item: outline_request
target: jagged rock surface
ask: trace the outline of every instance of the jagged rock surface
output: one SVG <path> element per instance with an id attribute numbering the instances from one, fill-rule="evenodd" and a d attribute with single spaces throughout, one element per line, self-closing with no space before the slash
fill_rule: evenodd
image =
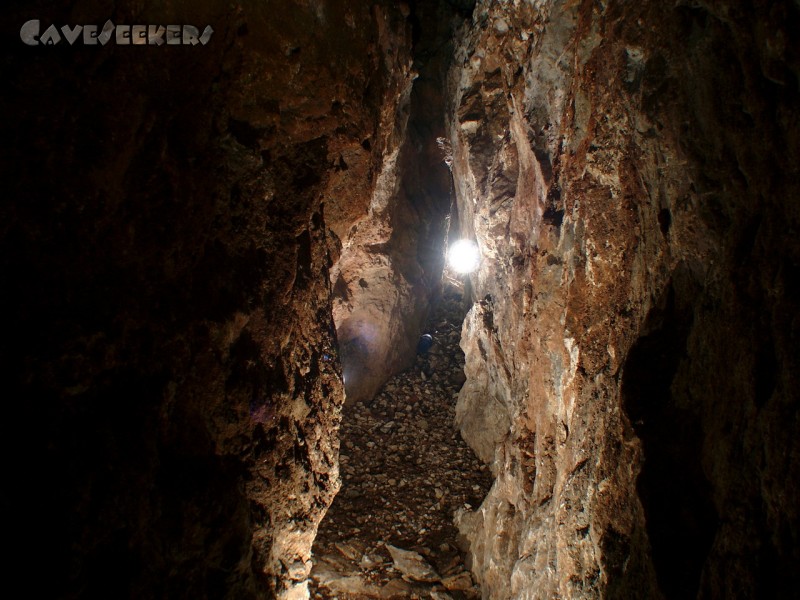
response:
<path id="1" fill-rule="evenodd" d="M 467 378 L 456 411 L 464 437 L 491 466 L 497 479 L 480 509 L 460 515 L 459 526 L 470 539 L 475 571 L 486 598 L 649 598 L 794 597 L 798 588 L 800 445 L 797 386 L 799 228 L 798 54 L 791 40 L 799 22 L 796 2 L 506 2 L 480 1 L 458 49 L 450 80 L 450 139 L 462 232 L 480 243 L 483 264 L 472 278 L 475 302 L 463 328 Z"/>
<path id="2" fill-rule="evenodd" d="M 427 475 L 417 494 L 383 503 L 381 539 L 424 556 L 442 579 L 433 586 L 385 576 L 391 563 L 382 545 L 326 547 L 328 583 L 369 595 L 445 598 L 475 594 L 455 547 L 432 544 L 423 535 L 452 529 L 452 509 L 469 541 L 472 569 L 487 598 L 794 597 L 800 587 L 798 365 L 800 253 L 797 3 L 786 0 L 609 1 L 519 0 L 428 2 L 277 0 L 266 2 L 32 2 L 3 4 L 2 184 L 0 284 L 9 307 L 0 350 L 5 405 L 0 502 L 8 521 L 9 569 L 33 598 L 304 598 L 314 530 L 339 486 L 337 429 L 343 395 L 335 325 L 344 355 L 378 368 L 352 380 L 352 427 L 381 424 L 372 436 L 400 435 L 388 422 L 390 395 L 364 405 L 386 376 L 413 358 L 413 345 L 439 275 L 448 178 L 434 139 L 445 135 L 463 233 L 478 240 L 485 260 L 471 285 L 476 302 L 462 330 L 468 378 L 454 411 L 416 415 L 411 399 L 425 386 L 401 378 L 396 389 L 416 421 L 401 436 L 416 449 L 422 429 L 452 450 L 451 418 L 494 473 L 494 485 L 477 511 L 488 481 L 464 453 L 435 466 L 453 477 L 462 469 L 480 475 L 452 498 Z M 212 23 L 212 43 L 195 47 L 28 48 L 19 42 L 19 26 L 32 17 L 47 23 Z M 399 508 L 432 497 L 441 511 L 433 518 L 395 520 Z M 457 43 L 456 62 L 443 96 L 440 84 L 450 43 Z M 470 24 L 451 37 L 449 6 L 471 18 Z M 435 33 L 415 40 L 408 22 L 416 19 Z M 376 331 L 359 325 L 358 315 L 381 320 Z M 364 514 L 340 531 L 369 526 Z M 449 105 L 447 130 L 436 113 Z"/>
<path id="3" fill-rule="evenodd" d="M 1 287 L 13 304 L 3 338 L 2 362 L 12 430 L 2 441 L 4 471 L 11 482 L 2 492 L 3 510 L 19 516 L 11 541 L 22 572 L 47 562 L 47 574 L 26 577 L 28 597 L 232 598 L 305 597 L 311 545 L 319 521 L 339 486 L 337 429 L 343 394 L 332 313 L 330 270 L 338 257 L 335 236 L 356 223 L 374 194 L 376 176 L 396 148 L 391 135 L 401 98 L 409 86 L 410 26 L 396 3 L 293 2 L 245 3 L 191 2 L 109 4 L 90 1 L 70 6 L 41 2 L 3 8 L 2 33 L 11 48 L 2 63 L 8 93 L 2 94 L 4 148 Z M 215 33 L 206 46 L 116 46 L 31 48 L 19 42 L 19 26 L 32 17 L 59 26 L 98 22 L 213 25 Z"/>
<path id="4" fill-rule="evenodd" d="M 431 301 L 438 295 L 444 255 L 443 245 L 450 208 L 450 176 L 435 140 L 444 134 L 445 78 L 452 54 L 451 30 L 459 20 L 445 2 L 425 2 L 416 4 L 413 15 L 403 2 L 401 8 L 414 24 L 413 65 L 410 55 L 410 39 L 404 53 L 387 60 L 386 68 L 396 80 L 395 103 L 385 103 L 376 137 L 380 143 L 380 167 L 364 174 L 372 181 L 371 193 L 358 203 L 351 202 L 352 190 L 347 186 L 338 186 L 330 192 L 334 203 L 343 202 L 358 209 L 346 214 L 347 220 L 334 222 L 332 227 L 339 257 L 330 274 L 335 293 L 333 311 L 343 363 L 348 402 L 369 401 L 388 377 L 412 364 L 416 339 L 428 313 Z"/>

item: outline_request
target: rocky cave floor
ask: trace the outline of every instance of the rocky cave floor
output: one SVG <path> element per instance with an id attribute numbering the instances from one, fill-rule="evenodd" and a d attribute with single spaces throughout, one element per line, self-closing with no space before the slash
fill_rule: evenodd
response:
<path id="1" fill-rule="evenodd" d="M 450 285 L 425 328 L 434 338 L 434 346 L 425 354 L 417 355 L 414 366 L 389 380 L 371 402 L 350 404 L 343 408 L 340 457 L 343 486 L 321 524 L 314 548 L 314 567 L 312 571 L 311 596 L 316 599 L 393 598 L 424 598 L 461 600 L 481 597 L 466 567 L 453 518 L 456 510 L 477 507 L 489 490 L 493 479 L 487 466 L 480 461 L 462 439 L 454 425 L 456 398 L 464 380 L 464 356 L 458 344 L 464 315 L 461 291 Z"/>

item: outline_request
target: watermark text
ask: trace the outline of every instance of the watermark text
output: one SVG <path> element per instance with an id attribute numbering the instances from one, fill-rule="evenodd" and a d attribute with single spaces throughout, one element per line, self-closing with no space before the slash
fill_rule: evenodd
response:
<path id="1" fill-rule="evenodd" d="M 60 27 L 51 24 L 43 30 L 41 20 L 33 19 L 24 23 L 20 30 L 20 39 L 29 46 L 46 45 L 51 46 L 61 43 L 91 45 L 105 45 L 113 40 L 117 45 L 148 45 L 153 46 L 172 45 L 207 45 L 214 31 L 210 25 L 205 27 L 202 32 L 194 25 L 116 25 L 108 19 L 102 27 L 95 25 L 64 25 Z"/>

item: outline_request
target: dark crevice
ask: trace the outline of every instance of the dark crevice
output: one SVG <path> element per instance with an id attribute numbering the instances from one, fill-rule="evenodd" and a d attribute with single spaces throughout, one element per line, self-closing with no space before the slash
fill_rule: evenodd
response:
<path id="1" fill-rule="evenodd" d="M 673 382 L 686 353 L 687 342 L 693 322 L 692 305 L 693 287 L 685 272 L 679 271 L 649 315 L 645 327 L 646 332 L 632 347 L 624 367 L 622 394 L 625 410 L 636 434 L 643 443 L 644 461 L 637 482 L 637 490 L 645 512 L 646 526 L 659 585 L 666 598 L 675 599 L 693 598 L 697 595 L 702 569 L 715 535 L 718 520 L 712 499 L 710 487 L 698 458 L 702 455 L 703 431 L 700 416 L 688 407 L 696 405 L 688 398 L 684 398 L 674 389 Z"/>

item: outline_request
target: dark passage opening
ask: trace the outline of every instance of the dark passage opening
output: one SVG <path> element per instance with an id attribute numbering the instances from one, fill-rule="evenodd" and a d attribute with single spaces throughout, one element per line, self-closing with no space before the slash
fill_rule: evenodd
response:
<path id="1" fill-rule="evenodd" d="M 718 519 L 712 500 L 710 486 L 704 474 L 700 461 L 703 439 L 703 431 L 699 415 L 694 412 L 689 398 L 684 398 L 673 384 L 685 352 L 693 320 L 692 305 L 687 301 L 694 296 L 690 279 L 679 270 L 656 306 L 649 314 L 645 328 L 647 332 L 634 345 L 625 364 L 622 388 L 624 406 L 636 434 L 643 441 L 644 461 L 637 483 L 637 488 L 646 516 L 647 532 L 652 548 L 652 555 L 660 588 L 667 598 L 696 598 L 704 563 L 714 538 Z"/>

